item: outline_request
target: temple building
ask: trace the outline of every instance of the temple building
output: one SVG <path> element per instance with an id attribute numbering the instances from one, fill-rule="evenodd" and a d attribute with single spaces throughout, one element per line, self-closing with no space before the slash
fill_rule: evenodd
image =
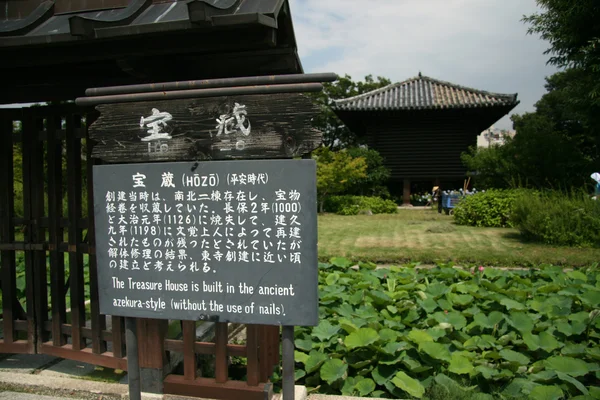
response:
<path id="1" fill-rule="evenodd" d="M 334 101 L 333 110 L 348 128 L 360 136 L 364 136 L 369 147 L 378 151 L 385 159 L 385 164 L 391 171 L 390 189 L 392 193 L 402 193 L 404 205 L 410 204 L 411 187 L 420 185 L 429 189 L 434 185 L 451 188 L 466 177 L 467 172 L 459 156 L 471 146 L 476 146 L 478 135 L 507 114 L 518 105 L 517 94 L 499 94 L 465 87 L 420 75 L 399 83 L 395 83 L 361 95 Z"/>

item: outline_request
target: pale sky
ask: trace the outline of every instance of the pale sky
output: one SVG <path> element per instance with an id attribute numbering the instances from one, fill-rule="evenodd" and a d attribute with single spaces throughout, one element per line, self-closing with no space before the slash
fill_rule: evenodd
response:
<path id="1" fill-rule="evenodd" d="M 290 0 L 290 4 L 299 54 L 306 73 L 319 72 L 333 72 L 339 75 L 349 74 L 355 80 L 363 80 L 365 75 L 384 76 L 396 83 L 421 74 L 434 78 L 482 90 L 503 93 L 518 93 L 519 105 L 512 113 L 521 113 L 534 110 L 533 106 L 545 92 L 544 78 L 557 70 L 545 64 L 550 56 L 542 54 L 550 46 L 537 36 L 527 34 L 528 25 L 521 21 L 523 16 L 538 11 L 535 0 Z M 512 129 L 512 122 L 506 117 L 494 125 L 499 129 Z"/>

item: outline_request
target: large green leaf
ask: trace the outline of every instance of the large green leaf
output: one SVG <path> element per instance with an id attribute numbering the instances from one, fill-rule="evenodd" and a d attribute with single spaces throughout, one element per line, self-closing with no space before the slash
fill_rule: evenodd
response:
<path id="1" fill-rule="evenodd" d="M 568 277 L 574 280 L 580 280 L 584 282 L 587 282 L 587 276 L 583 273 L 579 271 L 575 270 L 571 271 L 568 271 L 566 274 Z"/>
<path id="2" fill-rule="evenodd" d="M 345 396 L 352 396 L 355 394 L 354 389 L 354 387 L 358 380 L 363 377 L 357 377 L 349 376 L 344 379 L 343 384 L 341 390 L 341 394 Z"/>
<path id="3" fill-rule="evenodd" d="M 529 395 L 529 398 L 535 400 L 558 400 L 563 398 L 564 394 L 561 388 L 557 386 L 538 386 L 533 388 Z"/>
<path id="4" fill-rule="evenodd" d="M 520 378 L 516 378 L 503 390 L 502 394 L 509 396 L 508 397 L 520 399 L 527 397 L 522 395 L 528 395 L 536 387 L 540 385 L 530 380 Z"/>
<path id="5" fill-rule="evenodd" d="M 442 283 L 436 283 L 438 282 L 431 284 L 427 287 L 426 292 L 436 298 L 440 297 L 445 294 L 449 291 L 449 287 L 446 285 Z"/>
<path id="6" fill-rule="evenodd" d="M 433 312 L 438 308 L 438 304 L 437 303 L 433 298 L 429 297 L 424 300 L 418 300 L 418 304 L 428 313 L 432 313 Z"/>
<path id="7" fill-rule="evenodd" d="M 372 302 L 376 304 L 379 306 L 386 306 L 391 304 L 394 302 L 393 299 L 384 292 L 377 290 L 372 290 L 367 293 L 367 295 L 374 301 Z"/>
<path id="8" fill-rule="evenodd" d="M 344 377 L 347 371 L 348 366 L 342 360 L 338 359 L 332 359 L 325 362 L 322 366 L 320 370 L 320 375 L 323 380 L 330 384 Z"/>
<path id="9" fill-rule="evenodd" d="M 425 389 L 419 381 L 409 377 L 405 372 L 399 371 L 392 380 L 392 383 L 397 387 L 401 389 L 411 395 L 418 398 L 422 398 L 425 391 Z"/>
<path id="10" fill-rule="evenodd" d="M 537 373 L 529 375 L 530 379 L 534 381 L 540 381 L 545 382 L 550 381 L 556 378 L 556 373 L 553 371 L 551 371 L 544 370 Z"/>
<path id="11" fill-rule="evenodd" d="M 371 379 L 367 378 L 357 382 L 354 387 L 354 390 L 358 392 L 359 395 L 363 397 L 368 395 L 369 394 L 373 391 L 374 391 L 376 386 L 374 381 Z"/>
<path id="12" fill-rule="evenodd" d="M 381 348 L 382 352 L 386 353 L 387 354 L 392 355 L 399 351 L 404 349 L 408 346 L 406 342 L 390 342 L 385 345 L 385 346 Z"/>
<path id="13" fill-rule="evenodd" d="M 301 350 L 308 351 L 310 351 L 312 348 L 312 341 L 309 339 L 295 339 L 294 344 L 295 342 L 295 347 Z"/>
<path id="14" fill-rule="evenodd" d="M 568 319 L 572 321 L 585 322 L 587 321 L 589 317 L 589 313 L 585 311 L 581 311 L 581 312 L 570 314 L 568 317 Z"/>
<path id="15" fill-rule="evenodd" d="M 379 336 L 381 341 L 385 343 L 386 342 L 395 342 L 400 334 L 398 332 L 391 329 L 384 328 L 379 331 Z"/>
<path id="16" fill-rule="evenodd" d="M 421 330 L 417 330 L 413 329 L 408 335 L 408 339 L 415 343 L 419 345 L 426 342 L 432 342 L 434 341 L 433 337 L 426 332 Z"/>
<path id="17" fill-rule="evenodd" d="M 572 356 L 578 358 L 579 358 L 583 357 L 586 353 L 587 348 L 587 344 L 583 343 L 570 343 L 566 345 L 561 349 L 561 354 L 567 356 Z"/>
<path id="18" fill-rule="evenodd" d="M 580 297 L 582 301 L 583 302 L 589 306 L 594 307 L 598 307 L 600 304 L 600 290 L 596 289 L 597 290 L 591 289 L 587 290 L 583 293 L 582 293 Z"/>
<path id="19" fill-rule="evenodd" d="M 528 357 L 520 353 L 508 349 L 504 349 L 499 352 L 499 353 L 502 358 L 510 362 L 515 363 L 519 365 L 525 366 L 529 364 L 530 360 Z"/>
<path id="20" fill-rule="evenodd" d="M 296 362 L 301 362 L 299 363 L 305 364 L 307 360 L 310 357 L 305 353 L 303 353 L 298 351 L 294 351 L 294 358 Z"/>
<path id="21" fill-rule="evenodd" d="M 557 377 L 562 380 L 566 382 L 568 382 L 575 386 L 579 391 L 585 395 L 586 395 L 590 394 L 583 384 L 576 379 L 566 374 L 561 372 L 557 372 Z"/>
<path id="22" fill-rule="evenodd" d="M 360 347 L 364 347 L 369 345 L 375 342 L 379 339 L 379 335 L 374 329 L 370 328 L 360 328 L 360 329 L 350 334 L 345 338 L 344 343 L 349 349 Z"/>
<path id="23" fill-rule="evenodd" d="M 357 321 L 351 321 L 348 319 L 344 318 L 340 318 L 338 322 L 340 327 L 347 333 L 351 333 L 359 329 L 360 328 L 355 322 Z"/>
<path id="24" fill-rule="evenodd" d="M 447 296 L 448 300 L 452 302 L 455 305 L 462 306 L 466 306 L 472 303 L 474 298 L 470 295 L 466 294 L 461 294 L 449 293 Z"/>
<path id="25" fill-rule="evenodd" d="M 335 272 L 330 274 L 329 274 L 326 279 L 327 286 L 328 285 L 334 285 L 338 281 L 340 277 L 339 273 Z"/>
<path id="26" fill-rule="evenodd" d="M 358 266 L 360 267 L 358 268 L 369 270 L 374 270 L 377 268 L 377 264 L 370 262 L 365 262 L 359 261 Z"/>
<path id="27" fill-rule="evenodd" d="M 300 369 L 296 369 L 295 372 L 295 381 L 297 381 L 305 376 L 306 376 L 306 372 L 304 370 Z"/>
<path id="28" fill-rule="evenodd" d="M 592 347 L 594 348 L 588 348 L 586 349 L 586 353 L 592 358 L 596 360 L 600 361 L 600 348 L 596 347 Z"/>
<path id="29" fill-rule="evenodd" d="M 554 324 L 556 328 L 558 331 L 566 336 L 570 336 L 573 335 L 573 328 L 569 322 L 565 319 L 560 319 L 562 320 L 555 321 Z"/>
<path id="30" fill-rule="evenodd" d="M 325 353 L 313 350 L 309 354 L 309 356 L 304 363 L 306 372 L 309 374 L 319 369 L 319 368 L 325 361 L 328 357 Z"/>
<path id="31" fill-rule="evenodd" d="M 456 311 L 451 311 L 446 315 L 447 317 L 447 322 L 449 322 L 455 329 L 459 330 L 465 327 L 467 321 L 465 317 L 460 313 Z"/>
<path id="32" fill-rule="evenodd" d="M 565 374 L 576 377 L 586 375 L 590 370 L 587 363 L 584 361 L 579 359 L 568 357 L 558 356 L 554 356 L 549 358 L 544 361 L 544 365 L 546 369 L 564 373 Z"/>
<path id="33" fill-rule="evenodd" d="M 437 322 L 441 324 L 445 323 L 449 324 L 456 329 L 459 330 L 465 327 L 467 322 L 465 317 L 460 313 L 456 311 L 452 311 L 447 313 L 439 312 L 434 313 L 432 316 Z"/>
<path id="34" fill-rule="evenodd" d="M 506 319 L 510 325 L 511 325 L 516 329 L 523 333 L 526 332 L 531 332 L 534 326 L 534 323 L 532 319 L 528 314 L 521 312 L 511 312 L 509 316 L 506 317 Z"/>
<path id="35" fill-rule="evenodd" d="M 365 291 L 361 290 L 359 290 L 357 291 L 349 297 L 348 302 L 353 305 L 358 305 L 362 303 L 364 301 Z"/>
<path id="36" fill-rule="evenodd" d="M 542 331 L 539 335 L 540 343 L 539 341 L 540 348 L 549 353 L 558 348 L 562 347 L 563 344 L 558 341 L 552 334 L 547 332 L 548 331 Z"/>
<path id="37" fill-rule="evenodd" d="M 481 327 L 482 328 L 487 328 L 492 329 L 500 322 L 504 319 L 504 315 L 497 311 L 493 311 L 488 316 L 483 313 L 476 313 L 474 316 L 474 320 L 473 324 Z"/>
<path id="38" fill-rule="evenodd" d="M 470 360 L 467 358 L 456 354 L 452 354 L 450 364 L 448 370 L 453 373 L 458 374 L 470 374 L 474 371 L 474 367 Z"/>
<path id="39" fill-rule="evenodd" d="M 350 352 L 346 354 L 346 361 L 352 368 L 359 369 L 371 364 L 376 357 L 376 354 L 371 351 L 370 349 L 366 348 L 360 348 Z"/>
<path id="40" fill-rule="evenodd" d="M 529 332 L 525 332 L 522 336 L 524 342 L 531 351 L 535 351 L 539 349 L 540 347 L 540 337 Z"/>
<path id="41" fill-rule="evenodd" d="M 335 326 L 331 324 L 328 320 L 322 320 L 313 330 L 311 334 L 312 336 L 317 338 L 321 341 L 329 341 L 333 336 L 337 334 L 339 330 L 339 326 Z"/>
<path id="42" fill-rule="evenodd" d="M 449 351 L 447 347 L 442 344 L 438 343 L 430 342 L 424 342 L 419 346 L 419 350 L 423 351 L 433 358 L 440 360 L 447 361 L 451 361 L 451 356 Z"/>
<path id="43" fill-rule="evenodd" d="M 496 375 L 498 374 L 498 370 L 483 365 L 479 365 L 474 369 L 478 372 L 481 373 L 484 378 L 487 379 L 491 379 Z"/>
<path id="44" fill-rule="evenodd" d="M 500 304 L 504 305 L 509 311 L 513 309 L 518 310 L 525 310 L 526 306 L 523 304 L 514 300 L 507 298 L 503 298 L 500 302 Z"/>
<path id="45" fill-rule="evenodd" d="M 330 263 L 335 266 L 341 268 L 346 269 L 352 266 L 354 264 L 350 260 L 345 258 L 339 257 L 335 257 L 330 259 Z"/>
<path id="46" fill-rule="evenodd" d="M 504 320 L 505 316 L 500 312 L 496 311 L 492 311 L 488 316 L 488 321 L 490 325 L 491 328 L 493 328 L 503 320 Z"/>
<path id="47" fill-rule="evenodd" d="M 372 372 L 371 374 L 377 385 L 383 386 L 387 382 L 393 377 L 396 372 L 397 368 L 393 366 L 385 365 L 378 365 Z"/>

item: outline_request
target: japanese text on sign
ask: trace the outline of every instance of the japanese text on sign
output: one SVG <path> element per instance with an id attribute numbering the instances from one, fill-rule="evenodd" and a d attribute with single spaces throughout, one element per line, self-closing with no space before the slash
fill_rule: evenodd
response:
<path id="1" fill-rule="evenodd" d="M 96 240 L 100 287 L 111 295 L 101 299 L 101 311 L 105 314 L 161 318 L 155 314 L 164 313 L 167 318 L 198 319 L 217 319 L 223 321 L 307 325 L 316 323 L 316 208 L 314 163 L 310 160 L 288 160 L 284 161 L 243 161 L 203 163 L 195 168 L 193 163 L 174 163 L 100 166 L 95 171 Z"/>

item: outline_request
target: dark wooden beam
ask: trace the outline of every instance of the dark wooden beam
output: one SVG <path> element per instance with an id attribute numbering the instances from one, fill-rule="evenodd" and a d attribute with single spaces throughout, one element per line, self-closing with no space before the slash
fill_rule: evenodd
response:
<path id="1" fill-rule="evenodd" d="M 131 162 L 201 160 L 265 158 L 289 158 L 307 154 L 321 144 L 322 134 L 311 126 L 311 120 L 318 113 L 318 109 L 306 94 L 277 94 L 265 95 L 178 100 L 102 105 L 97 107 L 101 115 L 90 129 L 90 138 L 97 142 L 92 156 L 107 162 Z M 160 130 L 169 133 L 170 139 L 144 141 L 150 137 L 148 124 L 140 127 L 141 117 L 148 118 L 154 109 L 170 114 L 170 118 Z M 231 125 L 227 129 L 234 132 L 228 133 L 219 130 L 217 119 L 233 117 L 232 124 L 237 124 L 234 113 L 236 103 L 245 107 L 244 131 Z"/>

